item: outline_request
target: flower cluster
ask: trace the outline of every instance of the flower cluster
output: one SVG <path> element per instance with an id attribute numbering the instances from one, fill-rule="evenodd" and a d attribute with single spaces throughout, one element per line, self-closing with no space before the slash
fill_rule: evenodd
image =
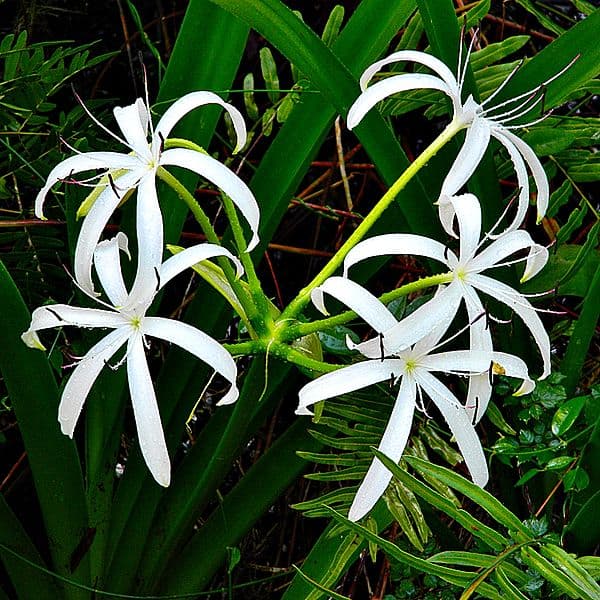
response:
<path id="1" fill-rule="evenodd" d="M 231 200 L 248 222 L 253 235 L 247 249 L 252 249 L 258 241 L 259 208 L 249 188 L 228 168 L 202 151 L 186 147 L 170 147 L 168 136 L 179 120 L 192 109 L 208 104 L 219 104 L 229 113 L 237 136 L 236 152 L 246 144 L 246 130 L 243 118 L 239 111 L 212 92 L 199 91 L 185 95 L 168 108 L 157 124 L 153 126 L 148 105 L 141 98 L 129 106 L 114 108 L 114 115 L 123 137 L 99 125 L 128 149 L 127 153 L 107 152 L 77 153 L 58 164 L 51 172 L 36 199 L 35 212 L 42 219 L 45 196 L 55 184 L 83 171 L 101 170 L 100 174 L 80 182 L 94 185 L 94 191 L 80 212 L 86 214 L 75 246 L 74 277 L 77 287 L 104 308 L 79 307 L 62 304 L 44 305 L 33 311 L 31 325 L 21 338 L 30 347 L 44 349 L 37 332 L 49 328 L 67 326 L 111 329 L 109 333 L 91 348 L 78 363 L 63 389 L 58 416 L 62 431 L 72 437 L 84 403 L 100 372 L 124 345 L 127 349 L 114 368 L 125 362 L 141 452 L 155 480 L 163 487 L 170 483 L 170 463 L 155 394 L 145 356 L 148 336 L 165 340 L 178 345 L 207 363 L 230 383 L 231 387 L 218 404 L 233 403 L 238 397 L 236 365 L 229 353 L 211 337 L 188 324 L 147 314 L 158 292 L 175 276 L 198 262 L 217 257 L 226 257 L 235 263 L 238 277 L 243 271 L 240 261 L 223 247 L 207 243 L 193 246 L 163 261 L 164 241 L 163 222 L 156 189 L 156 177 L 165 166 L 178 166 L 191 170 L 219 187 Z M 129 254 L 127 236 L 121 232 L 111 239 L 100 241 L 103 231 L 116 208 L 136 189 L 137 271 L 129 290 L 121 272 L 121 253 Z M 101 300 L 93 282 L 94 269 L 107 301 Z"/>
<path id="2" fill-rule="evenodd" d="M 400 51 L 373 64 L 363 73 L 360 82 L 363 91 L 349 111 L 347 121 L 349 129 L 355 127 L 372 107 L 391 94 L 419 88 L 438 90 L 451 97 L 454 115 L 446 131 L 467 129 L 464 143 L 442 184 L 438 202 L 440 221 L 446 232 L 458 240 L 458 253 L 436 240 L 413 234 L 397 233 L 376 236 L 358 243 L 345 255 L 343 276 L 331 277 L 313 291 L 311 297 L 315 306 L 326 315 L 324 293 L 335 297 L 362 318 L 377 334 L 358 345 L 347 339 L 348 347 L 356 350 L 366 359 L 327 374 L 308 384 L 300 392 L 297 414 L 311 414 L 309 407 L 317 402 L 387 380 L 399 385 L 396 399 L 378 449 L 396 462 L 400 460 L 409 438 L 415 408 L 424 411 L 423 394 L 431 399 L 449 426 L 474 482 L 482 488 L 488 481 L 487 464 L 475 428 L 487 408 L 492 392 L 491 375 L 500 373 L 523 380 L 515 394 L 529 393 L 535 385 L 522 358 L 494 349 L 490 327 L 491 318 L 480 295 L 487 295 L 507 306 L 522 319 L 538 347 L 543 363 L 542 379 L 550 373 L 550 342 L 539 316 L 526 297 L 490 275 L 491 269 L 523 261 L 525 265 L 522 282 L 536 275 L 547 262 L 549 252 L 521 228 L 529 205 L 528 167 L 536 184 L 538 221 L 543 217 L 548 203 L 548 181 L 540 162 L 530 147 L 511 132 L 513 121 L 540 103 L 542 86 L 493 107 L 487 107 L 499 90 L 479 105 L 471 96 L 462 102 L 462 88 L 466 67 L 459 64 L 459 79 L 438 59 L 418 51 Z M 404 254 L 426 257 L 438 262 L 448 270 L 446 283 L 440 286 L 431 299 L 399 322 L 379 299 L 347 277 L 352 266 L 372 257 Z M 472 193 L 459 193 L 480 162 L 492 136 L 506 148 L 514 166 L 520 188 L 516 213 L 504 230 L 499 226 L 506 213 L 491 231 L 482 236 L 482 218 L 480 202 Z M 356 521 L 366 515 L 385 491 L 392 475 L 379 459 L 374 458 L 350 508 L 349 518 Z M 366 85 L 382 67 L 395 62 L 414 62 L 427 67 L 437 74 L 401 73 L 385 78 L 371 86 Z M 462 402 L 435 373 L 452 374 L 469 377 L 466 399 Z M 443 346 L 465 329 L 469 331 L 469 349 L 441 350 Z M 457 334 L 448 334 L 450 327 L 464 313 L 469 320 Z"/>

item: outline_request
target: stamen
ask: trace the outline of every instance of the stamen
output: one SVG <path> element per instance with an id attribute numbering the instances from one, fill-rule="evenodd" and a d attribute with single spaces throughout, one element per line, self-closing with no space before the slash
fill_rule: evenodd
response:
<path id="1" fill-rule="evenodd" d="M 418 410 L 424 414 L 428 419 L 429 419 L 433 418 L 427 413 L 423 400 L 421 387 L 417 385 L 416 387 L 417 393 L 416 397 L 415 402 L 417 409 Z"/>
<path id="2" fill-rule="evenodd" d="M 506 216 L 509 210 L 516 200 L 520 194 L 522 188 L 518 188 L 512 195 L 503 211 L 497 220 L 491 228 L 482 238 L 475 249 L 475 253 L 480 249 L 485 242 L 493 236 L 495 230 L 499 228 L 500 224 Z"/>
<path id="3" fill-rule="evenodd" d="M 109 183 L 116 197 L 120 199 L 120 197 L 118 191 L 111 173 L 108 173 L 108 177 Z"/>
<path id="4" fill-rule="evenodd" d="M 521 124 L 509 126 L 504 126 L 504 129 L 510 130 L 530 127 L 544 121 L 553 114 L 554 110 L 552 109 L 545 114 L 539 118 L 529 122 Z"/>
<path id="5" fill-rule="evenodd" d="M 59 322 L 66 322 L 56 311 L 51 308 L 47 306 L 46 305 L 45 310 L 46 310 L 52 314 Z"/>
<path id="6" fill-rule="evenodd" d="M 144 88 L 145 96 L 145 100 L 148 117 L 148 124 L 152 140 L 154 137 L 154 129 L 152 120 L 152 116 L 150 110 L 150 106 L 148 86 L 148 81 L 147 70 L 143 61 L 142 55 L 140 51 L 140 61 L 143 73 Z M 163 148 L 164 142 L 162 135 L 161 136 L 161 153 Z"/>
<path id="7" fill-rule="evenodd" d="M 466 77 L 466 73 L 468 66 L 471 54 L 475 43 L 478 37 L 479 31 L 480 30 L 476 29 L 473 34 L 470 42 L 465 60 L 461 70 L 460 76 L 458 84 L 459 90 L 462 92 L 464 81 Z"/>
<path id="8" fill-rule="evenodd" d="M 94 116 L 89 110 L 81 98 L 72 86 L 73 93 L 85 112 L 92 121 L 98 126 L 112 137 L 123 144 L 128 147 L 133 151 L 134 150 L 128 143 L 105 126 L 97 119 Z"/>
<path id="9" fill-rule="evenodd" d="M 490 119 L 503 124 L 512 120 L 516 119 L 529 112 L 538 104 L 543 100 L 543 94 L 538 93 L 542 90 L 540 89 L 529 95 L 525 100 L 509 110 L 499 114 L 489 115 L 489 112 L 496 110 L 499 107 L 492 107 L 485 113 Z"/>
<path id="10" fill-rule="evenodd" d="M 479 398 L 477 395 L 475 398 L 475 404 L 473 408 L 474 408 L 474 412 L 472 422 L 472 426 L 475 426 L 477 421 L 477 417 L 479 409 Z"/>
<path id="11" fill-rule="evenodd" d="M 383 362 L 385 357 L 384 344 L 384 335 L 383 333 L 379 333 L 379 339 L 380 357 L 380 361 Z"/>
<path id="12" fill-rule="evenodd" d="M 155 292 L 158 292 L 161 286 L 160 274 L 158 268 L 156 267 L 154 267 L 155 276 L 157 281 L 156 285 Z"/>
<path id="13" fill-rule="evenodd" d="M 509 74 L 492 94 L 482 102 L 481 102 L 480 106 L 483 107 L 497 96 L 501 91 L 508 83 L 524 63 L 524 59 L 521 59 L 518 63 Z"/>

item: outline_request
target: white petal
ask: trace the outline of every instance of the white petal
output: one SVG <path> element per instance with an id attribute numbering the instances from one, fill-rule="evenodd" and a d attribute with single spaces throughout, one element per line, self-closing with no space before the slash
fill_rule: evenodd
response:
<path id="1" fill-rule="evenodd" d="M 401 62 L 405 61 L 414 62 L 425 65 L 432 70 L 437 73 L 446 84 L 451 94 L 459 96 L 458 83 L 455 76 L 445 63 L 433 56 L 420 51 L 408 50 L 404 50 L 393 53 L 386 57 L 372 64 L 365 70 L 360 79 L 361 90 L 364 89 L 375 73 L 379 71 L 382 67 L 395 62 Z"/>
<path id="2" fill-rule="evenodd" d="M 141 180 L 138 186 L 136 209 L 137 252 L 138 256 L 136 275 L 126 305 L 149 307 L 158 289 L 159 281 L 159 275 L 164 247 L 164 239 L 162 215 L 157 196 L 154 173 L 149 170 Z"/>
<path id="3" fill-rule="evenodd" d="M 349 251 L 344 260 L 344 275 L 346 276 L 350 267 L 366 259 L 379 256 L 406 254 L 423 256 L 437 260 L 448 265 L 448 256 L 452 254 L 444 245 L 437 241 L 423 236 L 412 234 L 385 234 L 372 237 L 360 242 Z"/>
<path id="4" fill-rule="evenodd" d="M 548 259 L 548 251 L 545 247 L 535 243 L 528 232 L 521 230 L 506 233 L 498 238 L 469 263 L 469 270 L 480 272 L 492 267 L 501 262 L 513 254 L 525 249 L 529 250 L 525 271 L 521 281 L 525 281 L 536 275 L 545 265 Z"/>
<path id="5" fill-rule="evenodd" d="M 152 156 L 147 138 L 148 113 L 146 108 L 142 99 L 138 98 L 135 103 L 124 107 L 115 107 L 113 113 L 118 124 L 130 148 L 139 156 L 148 161 L 152 161 Z"/>
<path id="6" fill-rule="evenodd" d="M 47 194 L 54 184 L 64 179 L 72 177 L 71 175 L 85 171 L 103 169 L 115 170 L 122 169 L 136 169 L 139 165 L 139 161 L 133 157 L 125 154 L 112 152 L 90 152 L 80 154 L 67 158 L 54 167 L 48 176 L 45 184 L 38 194 L 35 201 L 35 214 L 38 218 L 43 219 L 43 204 Z"/>
<path id="7" fill-rule="evenodd" d="M 458 225 L 460 245 L 460 263 L 464 265 L 469 261 L 476 251 L 479 241 L 481 233 L 481 206 L 476 196 L 472 194 L 465 194 L 453 197 L 449 200 L 454 209 Z"/>
<path id="8" fill-rule="evenodd" d="M 535 382 L 529 377 L 527 365 L 521 358 L 511 354 L 500 352 L 493 352 L 493 360 L 502 370 L 504 375 L 511 377 L 522 379 L 523 382 L 517 391 L 513 395 L 518 396 L 530 393 L 535 387 Z"/>
<path id="9" fill-rule="evenodd" d="M 128 247 L 128 238 L 123 232 L 119 232 L 114 238 L 100 242 L 97 246 L 94 252 L 94 265 L 103 289 L 113 305 L 113 306 L 118 307 L 123 305 L 127 297 L 127 292 L 121 271 L 120 254 L 121 250 L 130 258 Z"/>
<path id="10" fill-rule="evenodd" d="M 490 353 L 493 351 L 492 339 L 487 316 L 484 308 L 475 290 L 470 285 L 463 285 L 463 294 L 470 324 L 469 328 L 470 348 L 475 351 L 482 351 Z M 477 424 L 487 409 L 492 392 L 492 387 L 488 371 L 479 375 L 470 375 L 469 380 L 468 392 L 465 407 L 468 416 L 473 424 Z"/>
<path id="11" fill-rule="evenodd" d="M 486 461 L 480 441 L 465 409 L 459 406 L 458 401 L 449 389 L 428 372 L 419 372 L 417 382 L 434 402 L 447 422 L 460 450 L 473 481 L 478 486 L 483 487 L 488 483 L 489 475 Z"/>
<path id="12" fill-rule="evenodd" d="M 548 376 L 551 372 L 550 351 L 550 340 L 541 320 L 533 307 L 528 300 L 511 287 L 507 285 L 480 274 L 473 274 L 469 279 L 470 283 L 476 288 L 490 295 L 511 308 L 519 315 L 530 331 L 537 345 L 543 360 L 543 368 L 542 379 Z"/>
<path id="13" fill-rule="evenodd" d="M 108 311 L 99 309 L 76 307 L 63 304 L 53 304 L 36 308 L 33 312 L 30 326 L 26 334 L 50 328 L 66 326 L 73 326 L 95 328 L 95 327 L 108 328 L 117 328 L 128 322 L 125 318 L 117 312 Z"/>
<path id="14" fill-rule="evenodd" d="M 471 350 L 455 350 L 437 353 L 424 356 L 419 362 L 419 366 L 431 371 L 435 371 L 453 374 L 477 374 L 487 372 L 490 366 L 493 353 L 480 350 L 469 349 Z"/>
<path id="15" fill-rule="evenodd" d="M 378 82 L 366 89 L 360 94 L 351 107 L 347 115 L 346 122 L 348 129 L 352 129 L 357 126 L 364 117 L 377 103 L 391 95 L 409 90 L 420 89 L 433 89 L 441 91 L 452 97 L 452 94 L 446 83 L 437 77 L 425 74 L 402 74 L 389 77 Z"/>
<path id="16" fill-rule="evenodd" d="M 107 186 L 94 202 L 84 220 L 77 240 L 74 259 L 74 271 L 76 281 L 83 290 L 90 295 L 95 295 L 92 279 L 92 265 L 94 253 L 104 229 L 110 218 L 128 189 L 135 187 L 140 179 L 141 171 L 129 171 L 114 181 L 114 186 Z"/>
<path id="17" fill-rule="evenodd" d="M 394 326 L 398 322 L 391 312 L 373 295 L 360 285 L 344 277 L 330 277 L 320 286 L 312 290 L 311 298 L 316 307 L 324 314 L 328 314 L 323 301 L 323 294 L 327 293 L 343 303 L 356 313 L 377 332 L 382 332 Z"/>
<path id="18" fill-rule="evenodd" d="M 169 165 L 179 166 L 191 170 L 215 184 L 233 201 L 245 218 L 250 226 L 253 236 L 246 250 L 251 251 L 258 243 L 258 230 L 260 214 L 258 205 L 251 191 L 241 179 L 220 162 L 207 155 L 187 149 L 175 148 L 164 152 L 161 156 L 160 164 L 164 166 Z"/>
<path id="19" fill-rule="evenodd" d="M 167 487 L 170 482 L 170 462 L 165 440 L 158 406 L 144 351 L 142 336 L 138 333 L 129 340 L 127 352 L 127 373 L 130 392 L 139 440 L 140 449 L 146 463 L 155 480 L 163 487 Z"/>
<path id="20" fill-rule="evenodd" d="M 491 129 L 489 122 L 483 118 L 475 118 L 472 123 L 467 129 L 465 140 L 442 185 L 440 196 L 445 197 L 454 196 L 465 184 L 471 176 L 481 161 L 489 144 Z"/>
<path id="21" fill-rule="evenodd" d="M 396 324 L 393 328 L 383 332 L 383 344 L 386 355 L 391 355 L 406 349 L 429 333 L 434 328 L 443 324 L 449 326 L 459 307 L 461 300 L 461 292 L 459 287 L 453 282 L 433 298 Z M 376 358 L 380 356 L 380 340 L 378 338 L 361 343 L 355 348 L 369 358 Z"/>
<path id="22" fill-rule="evenodd" d="M 203 243 L 188 248 L 168 258 L 162 265 L 160 269 L 160 288 L 180 273 L 202 261 L 220 256 L 224 256 L 230 259 L 235 264 L 236 268 L 237 277 L 240 277 L 243 272 L 243 267 L 240 261 L 225 248 L 215 244 Z"/>
<path id="23" fill-rule="evenodd" d="M 227 394 L 219 401 L 217 405 L 229 404 L 235 401 L 239 394 L 236 384 L 237 372 L 236 364 L 230 354 L 215 340 L 203 332 L 188 324 L 170 319 L 155 317 L 145 317 L 142 324 L 143 333 L 155 337 L 174 343 L 191 353 L 206 363 L 231 383 L 231 387 Z"/>
<path id="24" fill-rule="evenodd" d="M 516 214 L 511 223 L 504 230 L 500 235 L 507 232 L 518 229 L 523 224 L 529 205 L 529 178 L 525 163 L 522 158 L 520 153 L 515 146 L 506 136 L 502 135 L 503 131 L 492 128 L 492 136 L 496 138 L 506 149 L 514 166 L 517 177 L 517 181 L 520 189 L 519 194 Z M 498 234 L 493 234 L 492 238 L 498 237 Z"/>
<path id="25" fill-rule="evenodd" d="M 549 199 L 549 184 L 546 174 L 540 161 L 529 145 L 524 142 L 517 136 L 507 129 L 502 129 L 500 135 L 514 144 L 525 160 L 530 169 L 537 188 L 537 219 L 539 223 L 547 211 Z M 502 141 L 498 135 L 500 132 L 496 131 L 496 138 Z"/>
<path id="26" fill-rule="evenodd" d="M 387 359 L 382 361 L 367 361 L 350 365 L 333 372 L 325 374 L 304 386 L 299 392 L 299 405 L 295 412 L 298 415 L 313 415 L 308 407 L 320 401 L 341 395 L 384 381 L 388 381 L 392 375 L 397 377 L 404 373 L 403 361 L 393 359 Z"/>
<path id="27" fill-rule="evenodd" d="M 61 426 L 61 431 L 68 436 L 72 437 L 84 403 L 96 379 L 106 364 L 123 345 L 129 336 L 129 328 L 123 327 L 110 333 L 88 351 L 73 371 L 64 388 L 58 410 L 58 420 Z"/>
<path id="28" fill-rule="evenodd" d="M 415 407 L 416 387 L 411 377 L 404 377 L 401 382 L 399 393 L 378 449 L 396 463 L 400 460 L 406 446 L 411 429 Z M 348 518 L 352 521 L 357 521 L 366 515 L 373 507 L 385 491 L 393 475 L 378 458 L 374 458 L 357 492 L 349 511 Z"/>
<path id="29" fill-rule="evenodd" d="M 166 139 L 169 135 L 173 128 L 182 117 L 192 110 L 198 107 L 209 104 L 217 104 L 226 109 L 230 116 L 237 136 L 237 143 L 233 153 L 235 153 L 242 149 L 246 143 L 246 129 L 243 117 L 239 111 L 232 105 L 224 101 L 221 97 L 214 93 L 206 91 L 197 91 L 185 95 L 172 104 L 165 112 L 156 127 L 154 136 L 155 140 Z"/>

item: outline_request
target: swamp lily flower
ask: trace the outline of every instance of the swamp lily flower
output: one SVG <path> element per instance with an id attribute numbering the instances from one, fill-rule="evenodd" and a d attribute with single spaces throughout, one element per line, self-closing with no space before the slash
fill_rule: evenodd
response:
<path id="1" fill-rule="evenodd" d="M 96 246 L 109 219 L 126 195 L 134 189 L 138 192 L 136 213 L 138 248 L 138 271 L 140 275 L 131 293 L 148 293 L 135 287 L 153 281 L 155 270 L 161 266 L 163 250 L 163 224 L 157 195 L 155 177 L 160 167 L 177 166 L 189 169 L 213 183 L 229 196 L 248 222 L 253 234 L 248 250 L 252 249 L 258 241 L 259 208 L 251 191 L 232 171 L 215 159 L 202 152 L 186 148 L 165 149 L 165 141 L 174 127 L 182 117 L 195 108 L 208 104 L 218 104 L 227 110 L 232 120 L 237 137 L 236 152 L 246 144 L 246 131 L 243 118 L 237 109 L 212 92 L 200 91 L 185 95 L 170 106 L 154 128 L 152 124 L 149 108 L 140 97 L 131 105 L 115 108 L 113 112 L 123 136 L 118 136 L 96 121 L 99 126 L 129 149 L 128 153 L 106 152 L 84 152 L 65 159 L 51 171 L 35 202 L 35 215 L 43 219 L 43 206 L 47 193 L 59 181 L 70 180 L 74 173 L 102 169 L 103 173 L 82 183 L 94 182 L 104 188 L 97 196 L 85 218 L 76 244 L 74 264 L 75 277 L 81 288 L 89 294 L 95 294 L 92 279 L 92 263 Z M 152 137 L 148 143 L 148 129 Z"/>
<path id="2" fill-rule="evenodd" d="M 477 168 L 487 148 L 492 136 L 505 147 L 514 166 L 520 191 L 516 215 L 506 231 L 515 230 L 522 224 L 529 204 L 529 184 L 527 166 L 531 172 L 537 189 L 537 217 L 539 222 L 546 212 L 549 199 L 549 184 L 541 162 L 529 146 L 511 131 L 538 123 L 543 117 L 524 124 L 512 124 L 537 106 L 544 98 L 543 91 L 546 85 L 561 75 L 572 63 L 568 65 L 548 80 L 529 91 L 495 105 L 489 105 L 517 70 L 512 71 L 500 86 L 486 99 L 479 104 L 470 94 L 463 103 L 462 91 L 468 59 L 461 66 L 461 56 L 458 64 L 459 80 L 442 61 L 426 53 L 410 50 L 404 50 L 392 54 L 368 67 L 360 78 L 360 86 L 363 91 L 351 107 L 347 117 L 347 125 L 350 130 L 362 120 L 366 113 L 380 101 L 391 95 L 408 90 L 423 89 L 439 90 L 451 98 L 453 109 L 453 120 L 448 126 L 448 130 L 458 131 L 467 128 L 465 141 L 443 183 L 440 195 L 440 211 L 442 222 L 448 233 L 452 235 L 452 230 L 446 225 L 453 220 L 452 207 L 446 200 L 458 192 Z M 418 63 L 431 69 L 436 75 L 421 73 L 404 73 L 391 76 L 367 87 L 370 80 L 381 68 L 389 64 L 404 61 Z"/>
<path id="3" fill-rule="evenodd" d="M 507 372 L 526 379 L 527 369 L 523 362 L 515 356 L 474 350 L 438 351 L 442 337 L 450 324 L 451 318 L 429 326 L 429 331 L 411 347 L 397 348 L 381 347 L 378 358 L 353 364 L 322 376 L 304 386 L 299 393 L 299 404 L 296 415 L 312 414 L 308 407 L 322 400 L 349 393 L 370 385 L 384 382 L 399 386 L 397 397 L 378 449 L 396 462 L 401 458 L 409 437 L 415 408 L 424 411 L 422 395 L 426 394 L 434 403 L 448 424 L 462 454 L 473 481 L 482 488 L 488 481 L 488 471 L 484 453 L 468 412 L 448 387 L 437 378 L 434 373 L 469 375 L 487 373 L 493 360 L 499 362 Z M 330 294 L 353 310 L 380 334 L 392 330 L 399 322 L 376 297 L 356 283 L 344 277 L 331 277 L 312 292 L 313 302 L 320 311 L 327 314 L 323 299 L 324 293 Z M 355 521 L 366 515 L 385 491 L 392 475 L 379 459 L 374 458 L 357 492 L 350 509 L 348 519 Z M 355 347 L 347 340 L 349 347 Z"/>
<path id="4" fill-rule="evenodd" d="M 525 297 L 513 288 L 484 274 L 488 269 L 525 261 L 525 270 L 520 282 L 528 280 L 539 272 L 547 262 L 548 250 L 535 242 L 525 230 L 507 232 L 495 239 L 486 248 L 480 249 L 489 238 L 489 234 L 481 238 L 481 208 L 478 200 L 472 193 L 450 198 L 458 224 L 460 245 L 458 255 L 438 241 L 414 234 L 387 234 L 367 239 L 350 250 L 344 261 L 344 275 L 355 264 L 370 257 L 397 254 L 419 255 L 439 261 L 451 271 L 452 281 L 431 300 L 389 329 L 382 331 L 384 340 L 373 339 L 358 345 L 358 349 L 371 358 L 379 356 L 381 343 L 387 353 L 412 344 L 440 321 L 445 321 L 455 316 L 463 299 L 469 316 L 470 347 L 474 351 L 492 352 L 492 340 L 487 321 L 486 310 L 477 292 L 482 292 L 505 304 L 519 315 L 533 336 L 543 360 L 543 378 L 550 374 L 550 344 L 548 335 L 535 309 Z M 471 376 L 467 405 L 476 423 L 485 411 L 491 392 L 491 385 L 487 375 Z M 533 383 L 527 378 L 516 394 L 524 394 L 533 390 Z M 527 257 L 510 259 L 514 254 L 527 250 Z"/>
<path id="5" fill-rule="evenodd" d="M 167 259 L 152 277 L 153 292 L 149 294 L 128 293 L 120 269 L 120 250 L 128 254 L 127 237 L 122 232 L 115 237 L 99 243 L 94 253 L 94 263 L 99 279 L 109 301 L 105 303 L 93 296 L 106 309 L 77 307 L 64 304 L 41 306 L 34 310 L 30 327 L 21 337 L 29 347 L 45 350 L 38 336 L 40 330 L 65 326 L 113 329 L 106 336 L 92 347 L 78 363 L 64 387 L 59 407 L 58 419 L 63 433 L 72 436 L 84 403 L 94 382 L 106 364 L 115 369 L 126 361 L 129 387 L 137 428 L 141 452 L 155 480 L 162 486 L 168 486 L 170 481 L 170 463 L 161 423 L 157 402 L 145 356 L 146 336 L 156 337 L 178 345 L 204 361 L 231 383 L 231 388 L 220 401 L 219 405 L 233 403 L 239 395 L 236 385 L 237 369 L 231 355 L 214 339 L 188 324 L 165 318 L 145 315 L 159 289 L 179 273 L 197 263 L 218 256 L 226 256 L 236 264 L 238 275 L 243 271 L 240 262 L 224 248 L 211 244 L 202 244 L 191 247 Z M 126 343 L 127 348 L 123 357 L 112 367 L 109 362 Z M 146 289 L 150 286 L 138 286 L 138 290 Z"/>

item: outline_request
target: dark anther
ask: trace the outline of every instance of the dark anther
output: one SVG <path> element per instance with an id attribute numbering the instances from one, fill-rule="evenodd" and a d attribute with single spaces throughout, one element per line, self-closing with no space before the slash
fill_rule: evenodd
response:
<path id="1" fill-rule="evenodd" d="M 157 281 L 156 287 L 156 291 L 157 293 L 160 288 L 160 275 L 159 271 L 157 267 L 154 267 L 155 276 Z"/>
<path id="2" fill-rule="evenodd" d="M 117 197 L 118 198 L 120 198 L 118 191 L 111 173 L 108 173 L 108 177 L 109 183 L 114 193 Z"/>
<path id="3" fill-rule="evenodd" d="M 475 426 L 478 412 L 479 402 L 479 398 L 477 395 L 475 398 L 475 410 L 472 421 L 472 425 Z"/>
<path id="4" fill-rule="evenodd" d="M 380 358 L 381 362 L 383 362 L 385 357 L 384 346 L 384 345 L 383 341 L 384 337 L 383 333 L 379 333 L 379 340 L 380 354 Z"/>
<path id="5" fill-rule="evenodd" d="M 48 311 L 56 317 L 59 321 L 63 322 L 65 321 L 56 311 L 49 307 L 45 307 L 47 311 Z"/>
<path id="6" fill-rule="evenodd" d="M 160 152 L 161 154 L 164 150 L 165 140 L 163 135 L 162 132 L 158 131 L 158 136 L 160 139 Z"/>
<path id="7" fill-rule="evenodd" d="M 447 262 L 448 258 L 448 255 L 449 251 L 450 251 L 448 246 L 445 246 L 444 249 L 444 258 Z"/>

